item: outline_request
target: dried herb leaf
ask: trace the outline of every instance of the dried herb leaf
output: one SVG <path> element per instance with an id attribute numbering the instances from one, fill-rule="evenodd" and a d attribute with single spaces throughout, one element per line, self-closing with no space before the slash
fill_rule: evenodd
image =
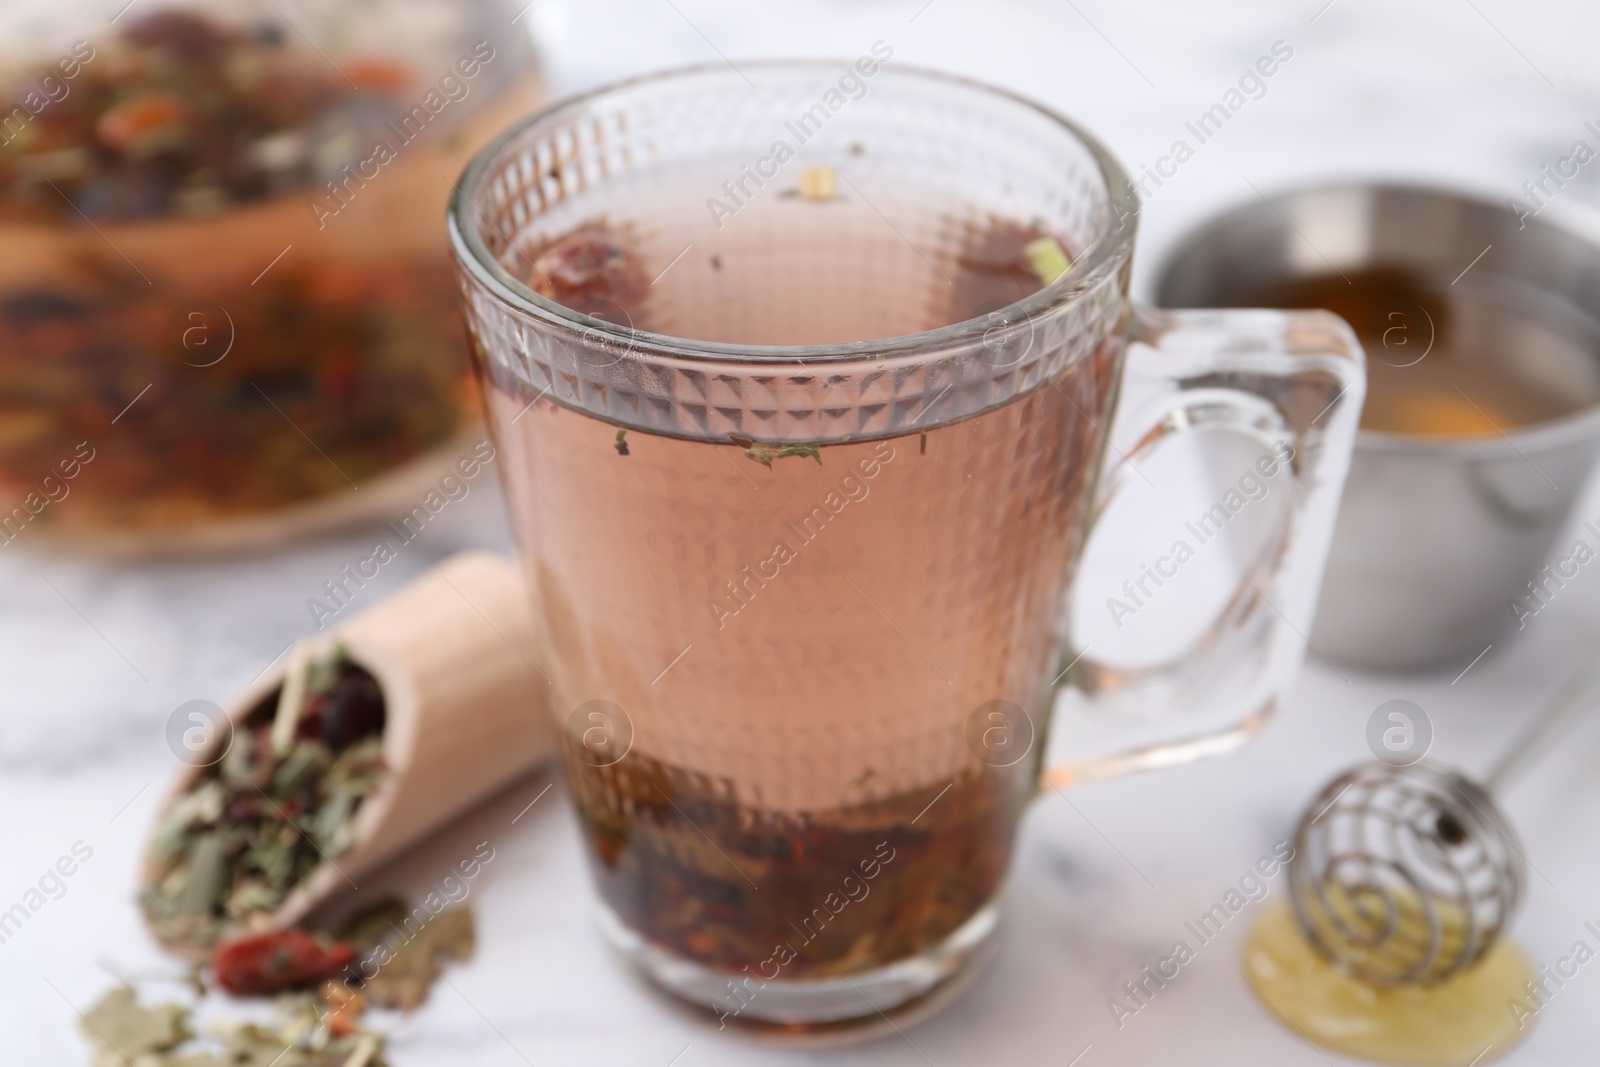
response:
<path id="1" fill-rule="evenodd" d="M 339 680 L 341 672 L 348 662 L 348 654 L 342 645 L 334 645 L 327 654 L 311 661 L 306 670 L 306 698 L 325 694 L 331 691 Z"/>
<path id="2" fill-rule="evenodd" d="M 271 781 L 271 791 L 274 797 L 291 797 L 300 791 L 312 775 L 321 773 L 332 761 L 326 747 L 318 740 L 301 740 L 293 746 L 274 774 Z"/>
<path id="3" fill-rule="evenodd" d="M 815 459 L 818 465 L 823 465 L 819 447 L 814 444 L 797 444 L 795 445 L 785 445 L 778 449 L 777 458 L 798 457 L 807 457 Z"/>
<path id="4" fill-rule="evenodd" d="M 199 835 L 191 851 L 187 875 L 178 903 L 179 914 L 192 915 L 209 914 L 215 906 L 222 886 L 225 871 L 227 840 L 222 831 L 211 831 Z"/>
<path id="5" fill-rule="evenodd" d="M 790 444 L 775 447 L 767 444 L 756 444 L 744 450 L 744 455 L 770 469 L 774 459 L 794 457 L 807 457 L 815 459 L 818 464 L 822 464 L 820 449 L 816 444 Z"/>
<path id="6" fill-rule="evenodd" d="M 346 1033 L 334 1035 L 326 1024 L 322 1004 L 314 995 L 288 995 L 276 1001 L 276 1024 L 216 1022 L 209 1037 L 196 1037 L 190 1025 L 191 1009 L 175 1003 L 142 1008 L 132 987 L 114 989 L 86 1014 L 82 1030 L 93 1049 L 93 1067 L 339 1067 L 387 1067 L 382 1057 L 384 1037 L 376 1032 L 352 1028 Z"/>
<path id="7" fill-rule="evenodd" d="M 253 781 L 257 759 L 255 735 L 248 730 L 240 730 L 235 732 L 233 739 L 221 763 L 220 776 L 223 781 L 232 783 Z"/>
<path id="8" fill-rule="evenodd" d="M 410 910 L 400 899 L 391 897 L 379 901 L 351 917 L 339 933 L 339 940 L 347 944 L 360 955 L 364 954 L 384 942 L 396 936 L 396 931 L 410 914 Z"/>
<path id="9" fill-rule="evenodd" d="M 440 912 L 415 931 L 409 922 L 395 928 L 395 938 L 384 942 L 393 952 L 392 958 L 382 964 L 375 977 L 365 981 L 364 990 L 367 999 L 374 1005 L 410 1012 L 424 1002 L 432 985 L 439 978 L 444 960 L 464 961 L 470 958 L 475 948 L 475 920 L 471 906 L 462 906 Z"/>
<path id="10" fill-rule="evenodd" d="M 207 781 L 198 786 L 195 790 L 178 799 L 163 817 L 154 836 L 153 849 L 158 858 L 167 859 L 181 852 L 189 843 L 196 828 L 215 823 L 221 818 L 226 797 L 224 789 L 214 781 Z"/>
<path id="11" fill-rule="evenodd" d="M 181 1006 L 172 1004 L 147 1008 L 139 1005 L 136 991 L 127 985 L 112 990 L 84 1015 L 79 1029 L 95 1049 L 95 1067 L 105 1064 L 124 1064 L 150 1053 L 164 1052 L 177 1046 L 192 1035 L 189 1011 Z"/>

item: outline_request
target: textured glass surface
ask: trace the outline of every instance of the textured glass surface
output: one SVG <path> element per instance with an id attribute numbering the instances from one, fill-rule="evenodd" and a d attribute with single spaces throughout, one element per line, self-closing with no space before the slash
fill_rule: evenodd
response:
<path id="1" fill-rule="evenodd" d="M 498 380 L 622 425 L 678 436 L 723 440 L 731 433 L 768 441 L 822 441 L 884 436 L 951 421 L 1004 403 L 1083 361 L 1118 323 L 1129 237 L 1105 191 L 1101 157 L 1033 105 L 949 79 L 884 67 L 818 129 L 795 124 L 850 68 L 821 64 L 747 65 L 756 90 L 726 68 L 678 76 L 670 86 L 649 81 L 574 103 L 510 137 L 467 178 L 469 206 L 457 202 L 454 224 L 506 273 L 468 272 L 464 287 L 481 353 Z M 804 288 L 812 305 L 856 328 L 856 342 L 915 332 L 966 241 L 995 217 L 1035 222 L 1074 241 L 1079 265 L 1055 286 L 1018 307 L 987 309 L 975 324 L 890 343 L 799 347 L 692 342 L 622 329 L 557 310 L 514 282 L 527 276 L 530 252 L 581 223 L 601 218 L 662 249 L 658 267 L 690 245 L 682 273 L 718 248 L 785 247 L 793 239 L 782 206 L 807 169 L 829 169 L 837 176 L 838 203 L 859 209 L 847 237 L 861 249 L 850 270 L 818 270 L 802 256 L 772 255 L 760 282 L 789 301 Z M 799 152 L 759 186 L 746 178 L 747 197 L 729 195 L 723 187 L 756 170 L 780 140 Z M 681 302 L 710 301 L 715 295 L 686 281 L 675 289 Z M 913 277 L 895 266 L 902 259 L 932 267 Z M 736 211 L 716 218 L 707 203 L 714 198 Z"/>

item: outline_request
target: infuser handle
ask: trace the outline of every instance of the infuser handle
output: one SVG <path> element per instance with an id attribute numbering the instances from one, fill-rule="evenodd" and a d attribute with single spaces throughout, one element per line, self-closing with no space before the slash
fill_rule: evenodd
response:
<path id="1" fill-rule="evenodd" d="M 1483 781 L 1486 789 L 1492 793 L 1498 792 L 1524 770 L 1540 744 L 1564 725 L 1578 712 L 1594 708 L 1594 689 L 1600 682 L 1600 661 L 1590 661 L 1571 675 L 1556 697 L 1549 701 L 1498 758 L 1485 774 Z"/>

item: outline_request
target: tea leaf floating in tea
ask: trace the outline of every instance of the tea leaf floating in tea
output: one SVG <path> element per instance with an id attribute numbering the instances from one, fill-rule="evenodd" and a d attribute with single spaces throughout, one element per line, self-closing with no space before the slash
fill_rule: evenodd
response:
<path id="1" fill-rule="evenodd" d="M 804 168 L 800 173 L 798 189 L 800 197 L 805 200 L 816 201 L 830 201 L 837 195 L 837 177 L 835 169 L 830 166 Z"/>
<path id="2" fill-rule="evenodd" d="M 1071 266 L 1071 261 L 1061 244 L 1055 237 L 1043 236 L 1028 242 L 1024 247 L 1024 254 L 1032 268 L 1043 284 L 1048 285 L 1067 272 Z"/>
<path id="3" fill-rule="evenodd" d="M 763 444 L 755 444 L 744 451 L 745 456 L 766 467 L 771 468 L 773 460 L 794 457 L 805 457 L 815 459 L 818 464 L 822 464 L 820 449 L 816 444 L 797 444 L 778 446 Z"/>

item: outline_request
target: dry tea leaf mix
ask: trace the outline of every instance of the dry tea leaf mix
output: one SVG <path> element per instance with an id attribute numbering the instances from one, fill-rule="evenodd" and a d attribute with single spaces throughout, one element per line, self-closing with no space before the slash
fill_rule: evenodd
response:
<path id="1" fill-rule="evenodd" d="M 271 1025 L 215 1020 L 205 1037 L 196 1037 L 192 1008 L 181 1004 L 140 1005 L 136 990 L 126 986 L 115 988 L 84 1015 L 80 1028 L 93 1051 L 90 1067 L 385 1067 L 383 1035 L 357 1028 L 338 1035 L 322 1024 L 323 1008 L 315 996 L 297 993 L 281 997 L 275 1002 L 276 1018 Z"/>
<path id="2" fill-rule="evenodd" d="M 226 933 L 252 929 L 322 862 L 334 862 L 351 847 L 354 815 L 386 774 L 382 758 L 383 696 L 375 679 L 338 649 L 309 662 L 295 658 L 281 690 L 261 702 L 238 728 L 224 758 L 201 774 L 190 790 L 173 804 L 159 822 L 152 846 L 159 872 L 140 899 L 147 917 L 163 942 L 208 947 Z"/>

